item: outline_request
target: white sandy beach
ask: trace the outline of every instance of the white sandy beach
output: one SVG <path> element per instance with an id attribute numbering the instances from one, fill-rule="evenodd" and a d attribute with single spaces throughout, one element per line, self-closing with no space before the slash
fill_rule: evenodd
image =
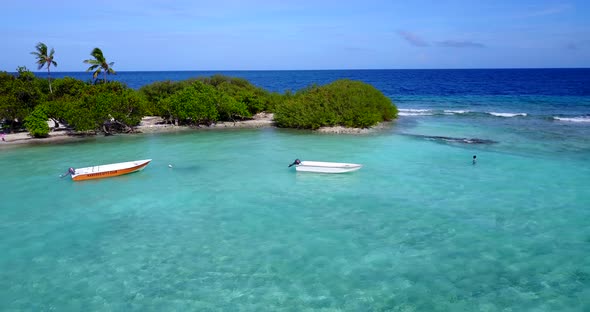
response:
<path id="1" fill-rule="evenodd" d="M 231 122 L 221 122 L 213 124 L 210 126 L 192 127 L 186 126 L 177 126 L 169 124 L 164 124 L 162 117 L 152 116 L 147 116 L 143 118 L 139 126 L 135 130 L 139 133 L 159 133 L 179 131 L 191 131 L 205 129 L 218 129 L 241 128 L 255 128 L 270 127 L 274 126 L 273 118 L 273 114 L 265 113 L 259 113 L 250 120 Z M 29 144 L 36 144 L 51 143 L 80 140 L 89 136 L 81 135 L 61 128 L 50 132 L 48 137 L 44 138 L 34 138 L 30 136 L 28 132 L 24 132 L 5 134 L 4 141 L 0 141 L 0 145 Z M 54 122 L 47 122 L 52 126 Z"/>
<path id="2" fill-rule="evenodd" d="M 164 124 L 162 117 L 152 116 L 147 116 L 143 118 L 139 126 L 135 127 L 136 133 L 160 133 L 180 131 L 195 131 L 212 129 L 251 128 L 263 128 L 275 126 L 272 113 L 259 113 L 252 118 L 254 119 L 232 122 L 220 122 L 207 126 L 194 127 L 186 126 L 177 126 L 170 124 Z M 60 128 L 50 132 L 48 137 L 44 138 L 34 138 L 30 136 L 28 132 L 24 132 L 5 134 L 5 141 L 0 141 L 0 146 L 4 145 L 25 144 L 38 144 L 64 142 L 68 142 L 82 140 L 94 134 L 85 135 L 71 132 L 64 128 Z M 319 133 L 350 134 L 366 134 L 385 127 L 387 123 L 382 123 L 374 127 L 368 129 L 354 128 L 347 128 L 339 126 L 335 127 L 325 127 L 315 130 Z M 52 126 L 53 122 L 48 122 Z"/>

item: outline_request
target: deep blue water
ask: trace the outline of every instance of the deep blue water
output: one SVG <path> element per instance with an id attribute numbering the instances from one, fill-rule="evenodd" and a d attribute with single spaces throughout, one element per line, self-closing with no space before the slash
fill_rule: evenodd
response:
<path id="1" fill-rule="evenodd" d="M 360 80 L 371 84 L 389 96 L 432 95 L 437 96 L 468 95 L 539 95 L 584 96 L 590 95 L 590 69 L 452 69 L 448 70 L 329 70 L 269 71 L 170 71 L 120 72 L 107 78 L 125 82 L 130 88 L 139 88 L 144 85 L 163 80 L 177 81 L 202 76 L 210 76 L 216 74 L 245 78 L 254 84 L 270 91 L 283 92 L 287 90 L 297 90 L 312 84 L 325 84 L 338 79 Z M 91 73 L 83 72 L 54 72 L 52 77 L 63 77 L 68 76 L 83 80 L 91 79 Z M 46 73 L 37 73 L 40 77 L 44 77 Z"/>

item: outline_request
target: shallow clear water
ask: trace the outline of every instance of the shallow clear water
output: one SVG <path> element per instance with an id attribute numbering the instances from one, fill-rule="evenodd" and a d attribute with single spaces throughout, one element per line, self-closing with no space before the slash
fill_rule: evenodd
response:
<path id="1" fill-rule="evenodd" d="M 0 310 L 37 311 L 312 311 L 590 311 L 590 165 L 590 69 L 534 70 L 435 70 L 226 72 L 272 91 L 295 90 L 308 85 L 346 78 L 370 82 L 399 106 L 401 117 L 382 132 L 366 135 L 332 135 L 280 129 L 201 131 L 153 135 L 116 136 L 58 145 L 18 146 L 0 145 Z M 147 158 L 154 160 L 144 171 L 116 178 L 81 182 L 58 178 L 69 168 Z M 339 175 L 298 173 L 287 167 L 294 159 L 362 163 L 361 171 Z M 159 80 L 180 80 L 215 72 L 127 72 L 114 76 L 134 88 Z M 496 142 L 491 144 L 464 144 L 460 140 L 474 138 Z M 83 78 L 86 73 L 55 73 Z"/>
<path id="2" fill-rule="evenodd" d="M 381 133 L 359 136 L 323 135 L 309 132 L 274 129 L 211 131 L 101 138 L 71 144 L 8 148 L 0 150 L 2 196 L 0 220 L 0 310 L 106 310 L 135 311 L 190 310 L 299 311 L 310 310 L 379 311 L 383 310 L 432 311 L 514 310 L 579 311 L 590 308 L 590 214 L 589 169 L 585 152 L 570 150 L 568 159 L 546 146 L 531 149 L 516 143 L 517 152 L 504 145 L 471 145 L 448 143 L 403 135 L 409 131 L 463 134 L 461 124 L 433 122 L 405 117 Z M 155 159 L 144 171 L 116 178 L 79 182 L 58 178 L 67 168 L 146 158 Z M 364 167 L 356 173 L 337 175 L 298 173 L 287 166 L 294 158 L 362 163 Z M 477 154 L 479 162 L 472 166 L 471 155 Z"/>

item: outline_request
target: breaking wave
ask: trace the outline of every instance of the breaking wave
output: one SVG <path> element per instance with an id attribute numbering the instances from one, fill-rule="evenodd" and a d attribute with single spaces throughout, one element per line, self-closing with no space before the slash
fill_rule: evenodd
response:
<path id="1" fill-rule="evenodd" d="M 492 112 L 487 113 L 489 114 L 498 117 L 503 117 L 507 118 L 514 117 L 525 117 L 529 114 L 525 113 L 510 113 Z"/>
<path id="2" fill-rule="evenodd" d="M 569 122 L 573 123 L 590 124 L 590 114 L 584 115 L 569 115 L 535 114 L 531 115 L 526 112 L 479 111 L 477 111 L 463 108 L 451 109 L 415 108 L 403 108 L 398 110 L 398 115 L 401 117 L 415 117 L 430 116 L 467 118 L 489 118 L 508 119 L 512 118 L 517 119 L 521 118 L 525 119 L 535 119 L 549 121 Z"/>
<path id="3" fill-rule="evenodd" d="M 444 113 L 448 115 L 459 115 L 472 113 L 472 111 L 468 110 L 444 110 Z"/>
<path id="4" fill-rule="evenodd" d="M 554 116 L 553 118 L 554 120 L 570 122 L 590 122 L 590 117 L 586 116 L 572 117 L 560 117 Z"/>
<path id="5" fill-rule="evenodd" d="M 502 117 L 506 118 L 517 117 L 527 117 L 529 114 L 522 112 L 481 112 L 463 109 L 446 109 L 442 110 L 438 109 L 424 109 L 398 109 L 398 116 L 432 116 L 440 115 L 473 116 L 479 116 L 483 117 L 487 116 Z"/>
<path id="6" fill-rule="evenodd" d="M 398 115 L 401 116 L 427 116 L 434 115 L 434 111 L 429 109 L 398 109 Z"/>

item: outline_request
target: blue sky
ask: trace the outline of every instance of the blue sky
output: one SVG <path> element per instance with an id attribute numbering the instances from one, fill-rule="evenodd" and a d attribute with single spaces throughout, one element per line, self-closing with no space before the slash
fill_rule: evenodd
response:
<path id="1" fill-rule="evenodd" d="M 234 1 L 230 0 L 202 1 L 127 0 L 71 1 L 1 0 L 0 35 L 2 46 L 0 50 L 0 70 L 11 71 L 23 65 L 36 71 L 34 59 L 30 53 L 38 41 L 56 49 L 55 59 L 59 65 L 53 71 L 83 71 L 88 67 L 81 62 L 88 58 L 93 47 L 101 47 L 107 60 L 115 62 L 114 69 L 119 71 L 140 70 L 246 70 L 460 68 L 590 67 L 590 1 L 534 1 L 434 0 L 430 1 L 364 0 Z"/>

